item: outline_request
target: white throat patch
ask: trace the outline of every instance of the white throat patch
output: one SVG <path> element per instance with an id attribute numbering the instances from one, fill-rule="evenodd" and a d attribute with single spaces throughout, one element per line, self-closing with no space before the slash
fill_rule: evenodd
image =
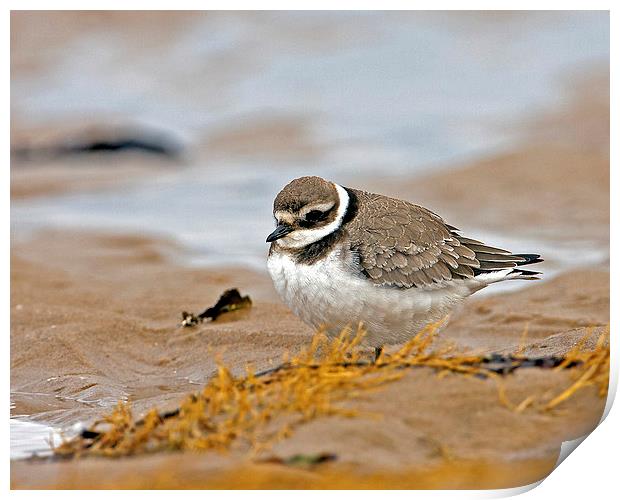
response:
<path id="1" fill-rule="evenodd" d="M 330 223 L 320 228 L 308 229 L 300 229 L 296 230 L 284 237 L 276 240 L 276 244 L 284 248 L 301 248 L 318 241 L 337 230 L 340 226 L 344 218 L 349 202 L 349 196 L 346 190 L 338 184 L 334 183 L 339 199 L 339 203 L 336 218 Z"/>

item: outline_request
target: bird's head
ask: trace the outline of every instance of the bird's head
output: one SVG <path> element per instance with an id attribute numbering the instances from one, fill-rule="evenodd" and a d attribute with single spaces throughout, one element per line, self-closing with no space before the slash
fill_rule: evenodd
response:
<path id="1" fill-rule="evenodd" d="M 338 229 L 342 223 L 347 208 L 349 197 L 346 190 L 339 185 L 316 176 L 299 178 L 292 181 L 281 190 L 274 200 L 273 213 L 277 227 L 267 238 L 266 242 L 274 242 L 278 245 L 287 248 L 301 248 L 320 240 Z"/>

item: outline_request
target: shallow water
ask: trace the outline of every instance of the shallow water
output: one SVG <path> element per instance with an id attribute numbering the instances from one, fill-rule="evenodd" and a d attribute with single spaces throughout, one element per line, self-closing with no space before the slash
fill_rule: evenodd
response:
<path id="1" fill-rule="evenodd" d="M 61 441 L 60 430 L 43 424 L 15 418 L 10 418 L 10 449 L 11 459 L 18 459 L 27 458 L 36 455 L 40 457 L 51 456 L 51 451 L 50 444 L 58 445 Z"/>
<path id="2" fill-rule="evenodd" d="M 243 265 L 264 270 L 267 247 L 265 237 L 272 229 L 271 203 L 278 190 L 292 178 L 310 173 L 355 186 L 355 178 L 382 175 L 408 177 L 486 155 L 514 145 L 520 138 L 519 124 L 534 113 L 563 105 L 563 81 L 609 58 L 608 16 L 604 13 L 582 12 L 507 14 L 499 17 L 458 14 L 450 16 L 433 13 L 268 13 L 237 18 L 230 15 L 198 18 L 157 50 L 127 50 L 128 40 L 93 31 L 64 49 L 59 63 L 36 73 L 12 75 L 11 113 L 23 124 L 39 125 L 51 119 L 71 121 L 96 118 L 135 123 L 166 131 L 182 141 L 188 153 L 182 167 L 123 189 L 11 202 L 11 237 L 19 238 L 36 229 L 73 227 L 168 237 L 188 250 L 176 256 L 191 265 Z M 219 132 L 276 119 L 303 125 L 303 142 L 311 152 L 310 158 L 294 154 L 220 155 L 205 161 L 201 154 L 209 155 L 208 139 Z M 583 266 L 603 260 L 607 254 L 587 243 L 563 246 L 557 242 L 527 241 L 467 228 L 470 235 L 516 251 L 536 251 L 553 257 L 542 269 L 549 274 L 568 266 L 577 253 Z M 44 450 L 53 428 L 39 424 L 11 419 L 11 454 L 14 459 Z M 504 291 L 519 286 L 516 282 L 494 289 Z"/>

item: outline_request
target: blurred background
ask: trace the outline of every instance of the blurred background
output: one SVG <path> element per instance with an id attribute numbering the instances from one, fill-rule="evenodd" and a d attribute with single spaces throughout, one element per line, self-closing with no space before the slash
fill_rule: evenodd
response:
<path id="1" fill-rule="evenodd" d="M 401 196 L 430 207 L 475 237 L 489 237 L 518 251 L 555 249 L 549 265 L 559 268 L 579 255 L 585 262 L 605 260 L 607 249 L 609 112 L 608 104 L 609 20 L 605 12 L 13 12 L 11 16 L 11 140 L 12 238 L 20 240 L 38 229 L 76 228 L 126 232 L 172 239 L 186 250 L 176 257 L 189 264 L 233 264 L 263 269 L 266 251 L 264 239 L 272 228 L 271 203 L 278 190 L 295 176 L 316 174 L 352 187 Z M 604 228 L 586 236 L 570 233 L 577 223 L 587 228 L 594 220 Z M 593 214 L 587 215 L 574 197 L 591 198 Z M 603 165 L 590 175 L 584 172 L 592 162 Z M 513 225 L 520 228 L 515 249 Z M 555 191 L 575 196 L 559 199 Z M 518 197 L 535 194 L 536 201 Z"/>

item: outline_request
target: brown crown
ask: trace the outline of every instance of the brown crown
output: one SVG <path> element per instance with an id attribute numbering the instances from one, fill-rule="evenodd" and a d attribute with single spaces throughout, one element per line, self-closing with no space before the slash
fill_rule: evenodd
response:
<path id="1" fill-rule="evenodd" d="M 274 201 L 274 211 L 283 211 L 296 212 L 306 205 L 318 203 L 333 202 L 337 205 L 339 200 L 338 193 L 333 184 L 317 176 L 307 176 L 295 179 L 285 186 L 276 197 Z"/>

